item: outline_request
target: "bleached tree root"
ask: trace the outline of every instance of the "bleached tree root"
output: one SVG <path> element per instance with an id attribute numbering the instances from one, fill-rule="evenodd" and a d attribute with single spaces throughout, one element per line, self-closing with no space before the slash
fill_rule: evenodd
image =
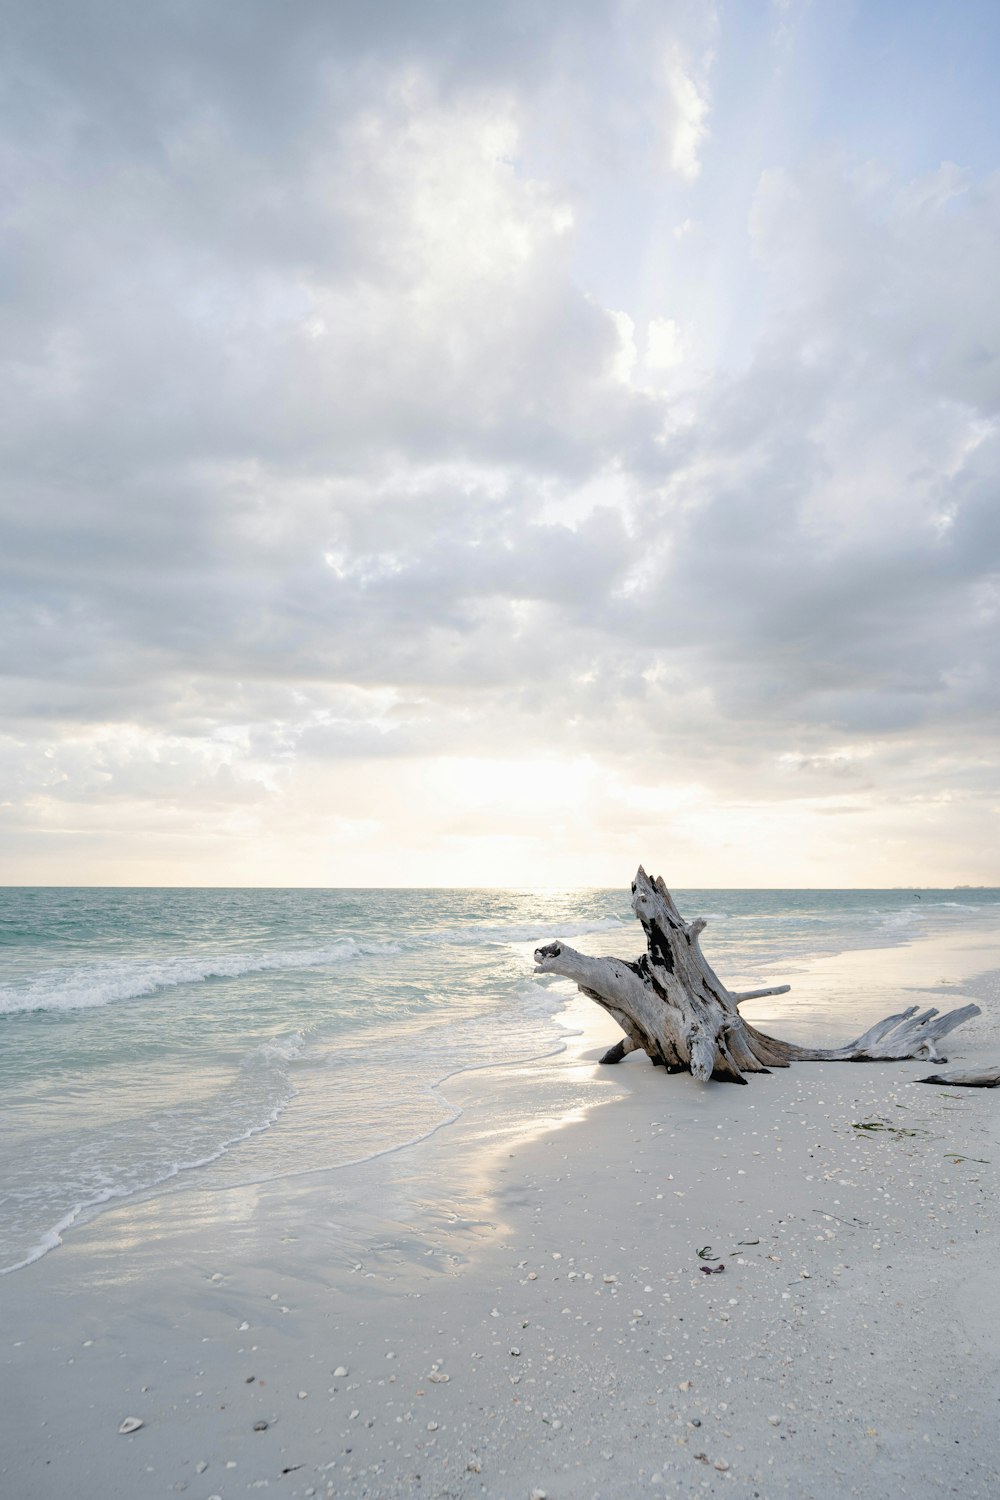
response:
<path id="1" fill-rule="evenodd" d="M 615 1019 L 626 1035 L 600 1059 L 605 1063 L 618 1063 L 632 1051 L 641 1050 L 669 1072 L 690 1071 L 695 1078 L 747 1083 L 746 1073 L 765 1072 L 799 1061 L 882 1061 L 918 1058 L 937 1063 L 947 1061 L 937 1050 L 938 1041 L 980 1010 L 974 1003 L 942 1015 L 933 1007 L 922 1012 L 915 1006 L 883 1019 L 854 1041 L 829 1049 L 803 1047 L 768 1036 L 751 1025 L 738 1012 L 743 1000 L 789 991 L 788 985 L 731 993 L 717 977 L 700 950 L 699 937 L 707 922 L 701 918 L 685 923 L 661 878 L 650 879 L 641 866 L 632 887 L 632 906 L 647 938 L 647 952 L 637 962 L 586 956 L 558 941 L 535 950 L 536 973 L 564 975 Z"/>

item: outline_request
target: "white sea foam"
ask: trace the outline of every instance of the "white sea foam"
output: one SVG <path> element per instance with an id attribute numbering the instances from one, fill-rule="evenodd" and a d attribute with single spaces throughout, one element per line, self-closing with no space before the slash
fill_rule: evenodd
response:
<path id="1" fill-rule="evenodd" d="M 923 932 L 926 926 L 919 913 L 908 910 L 903 910 L 882 915 L 879 924 L 879 931 L 897 940 Z"/>
<path id="2" fill-rule="evenodd" d="M 110 1185 L 87 1197 L 75 1201 L 56 1223 L 42 1232 L 37 1240 L 19 1260 L 0 1267 L 0 1275 L 5 1275 L 28 1266 L 62 1244 L 63 1233 L 77 1223 L 93 1218 L 101 1209 L 112 1203 L 128 1200 L 162 1187 L 183 1174 L 203 1168 L 219 1160 L 235 1145 L 271 1128 L 287 1107 L 287 1101 L 271 1109 L 266 1120 L 253 1125 L 219 1144 L 216 1148 L 196 1158 L 165 1164 L 160 1171 L 152 1173 L 148 1180 L 133 1184 Z"/>
<path id="3" fill-rule="evenodd" d="M 240 1171 L 225 1185 L 244 1186 L 278 1176 L 295 1177 L 362 1166 L 417 1145 L 459 1119 L 464 1112 L 444 1091 L 452 1078 L 550 1058 L 564 1052 L 578 1030 L 560 1019 L 567 1003 L 577 992 L 568 980 L 542 986 L 527 982 L 506 998 L 504 1011 L 453 1022 L 440 1021 L 438 1041 L 422 1039 L 419 1072 L 403 1041 L 395 1049 L 383 1047 L 375 1060 L 367 1039 L 329 1053 L 324 1068 L 345 1070 L 342 1088 L 349 1091 L 351 1125 L 349 1133 L 338 1137 L 328 1115 L 321 1159 L 291 1162 L 284 1158 L 279 1170 Z M 399 1081 L 391 1109 L 386 1102 L 385 1071 L 395 1072 Z M 427 1103 L 434 1108 L 435 1118 L 416 1123 Z"/>
<path id="4" fill-rule="evenodd" d="M 276 972 L 309 969 L 344 962 L 371 951 L 394 951 L 394 944 L 380 950 L 347 937 L 328 947 L 302 950 L 164 957 L 142 960 L 113 960 L 41 970 L 25 983 L 0 985 L 0 1015 L 39 1011 L 64 1011 L 92 1008 L 144 997 L 171 987 L 262 972 Z"/>
<path id="5" fill-rule="evenodd" d="M 43 1011 L 69 1011 L 87 1009 L 143 998 L 172 987 L 234 978 L 255 973 L 307 970 L 373 955 L 384 957 L 399 953 L 404 945 L 398 942 L 364 943 L 346 936 L 330 946 L 309 949 L 165 956 L 139 960 L 110 960 L 42 969 L 23 982 L 0 985 L 0 1016 Z M 612 915 L 587 921 L 522 924 L 471 925 L 455 930 L 438 929 L 409 939 L 407 947 L 446 943 L 464 947 L 490 943 L 540 942 L 606 930 L 627 930 L 627 924 Z"/>
<path id="6" fill-rule="evenodd" d="M 273 1038 L 266 1042 L 259 1044 L 244 1060 L 243 1067 L 250 1066 L 257 1060 L 287 1062 L 302 1056 L 306 1043 L 304 1035 L 300 1032 L 294 1032 L 287 1035 Z"/>

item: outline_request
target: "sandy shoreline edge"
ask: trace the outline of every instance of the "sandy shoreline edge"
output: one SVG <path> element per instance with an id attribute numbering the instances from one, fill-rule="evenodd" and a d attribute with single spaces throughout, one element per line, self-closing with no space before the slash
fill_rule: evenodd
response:
<path id="1" fill-rule="evenodd" d="M 995 1495 L 1000 1465 L 1000 1308 L 997 1188 L 999 1092 L 913 1086 L 926 1065 L 805 1065 L 738 1089 L 671 1079 L 640 1063 L 595 1072 L 593 1052 L 615 1032 L 593 1007 L 580 1004 L 586 1031 L 561 1059 L 451 1079 L 445 1092 L 464 1109 L 460 1122 L 398 1157 L 360 1218 L 356 1211 L 368 1167 L 207 1195 L 193 1190 L 109 1211 L 43 1260 L 0 1281 L 6 1397 L 0 1423 L 0 1477 L 13 1500 L 188 1494 L 198 1500 L 270 1491 L 289 1496 L 428 1497 L 600 1497 L 692 1492 L 736 1496 Z M 1000 969 L 1000 932 L 865 955 L 892 980 L 966 987 L 971 974 Z M 953 1057 L 1000 1056 L 997 975 L 981 980 L 985 1013 L 974 1036 L 957 1035 Z M 522 1104 L 551 1086 L 553 1107 L 525 1134 Z M 697 1251 L 711 1245 L 726 1271 L 708 1276 Z M 853 971 L 858 954 L 810 965 Z M 144 1424 L 130 1436 L 117 1431 L 128 1416 Z"/>

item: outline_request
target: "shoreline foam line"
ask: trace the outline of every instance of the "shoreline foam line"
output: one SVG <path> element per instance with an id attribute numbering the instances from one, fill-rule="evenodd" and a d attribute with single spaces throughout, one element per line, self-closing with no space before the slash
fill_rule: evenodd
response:
<path id="1" fill-rule="evenodd" d="M 458 1066 L 421 1085 L 420 1091 L 445 1111 L 445 1117 L 434 1122 L 429 1129 L 360 1156 L 307 1168 L 248 1176 L 235 1182 L 205 1188 L 193 1180 L 184 1184 L 185 1189 L 213 1193 L 223 1193 L 285 1180 L 297 1180 L 324 1173 L 334 1173 L 370 1163 L 419 1145 L 461 1118 L 464 1111 L 439 1092 L 445 1083 L 462 1075 L 537 1062 L 560 1055 L 578 1032 L 566 1028 L 563 1037 L 550 1047 L 501 1059 Z M 174 1165 L 161 1176 L 134 1188 L 110 1187 L 70 1209 L 36 1244 L 24 1259 L 0 1268 L 0 1277 L 26 1268 L 63 1244 L 63 1234 L 75 1225 L 89 1224 L 103 1212 L 130 1201 L 147 1202 L 181 1177 L 224 1159 L 234 1147 L 273 1129 L 299 1096 L 295 1090 L 291 1098 L 273 1108 L 267 1119 L 224 1141 L 215 1151 L 193 1161 Z M 567 1010 L 575 997 L 554 986 L 545 986 L 545 992 L 555 994 L 559 1002 L 547 1015 L 555 1023 L 561 1011 Z M 266 1042 L 256 1051 L 270 1046 Z"/>
<path id="2" fill-rule="evenodd" d="M 201 1158 L 189 1162 L 175 1163 L 160 1178 L 134 1188 L 114 1187 L 105 1189 L 90 1199 L 75 1205 L 53 1226 L 22 1260 L 7 1266 L 0 1266 L 0 1276 L 6 1276 L 33 1264 L 63 1244 L 63 1234 L 75 1225 L 89 1223 L 110 1207 L 117 1208 L 130 1201 L 144 1201 L 160 1192 L 167 1183 L 222 1159 L 232 1147 L 271 1129 L 294 1101 L 294 1097 L 275 1107 L 268 1119 L 227 1140 L 215 1151 Z"/>

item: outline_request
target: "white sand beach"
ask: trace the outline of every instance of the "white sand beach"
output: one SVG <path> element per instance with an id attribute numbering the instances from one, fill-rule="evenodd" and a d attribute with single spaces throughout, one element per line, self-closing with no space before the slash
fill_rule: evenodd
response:
<path id="1" fill-rule="evenodd" d="M 1000 1092 L 916 1085 L 927 1064 L 803 1064 L 740 1088 L 666 1076 L 635 1057 L 614 1070 L 593 1064 L 616 1030 L 583 999 L 569 1018 L 586 1028 L 558 1058 L 453 1077 L 444 1088 L 463 1116 L 419 1145 L 358 1167 L 209 1193 L 194 1186 L 105 1212 L 35 1264 L 0 1279 L 3 1374 L 1 1492 L 11 1500 L 140 1500 L 183 1492 L 194 1500 L 230 1500 L 259 1492 L 285 1497 L 602 1500 L 650 1494 L 729 1496 L 734 1500 L 995 1496 L 1000 1485 Z M 789 1014 L 821 981 L 873 986 L 872 1018 L 891 986 L 918 986 L 943 1007 L 980 997 L 985 1015 L 952 1039 L 951 1060 L 1000 1060 L 1000 933 L 820 959 L 796 974 Z"/>

